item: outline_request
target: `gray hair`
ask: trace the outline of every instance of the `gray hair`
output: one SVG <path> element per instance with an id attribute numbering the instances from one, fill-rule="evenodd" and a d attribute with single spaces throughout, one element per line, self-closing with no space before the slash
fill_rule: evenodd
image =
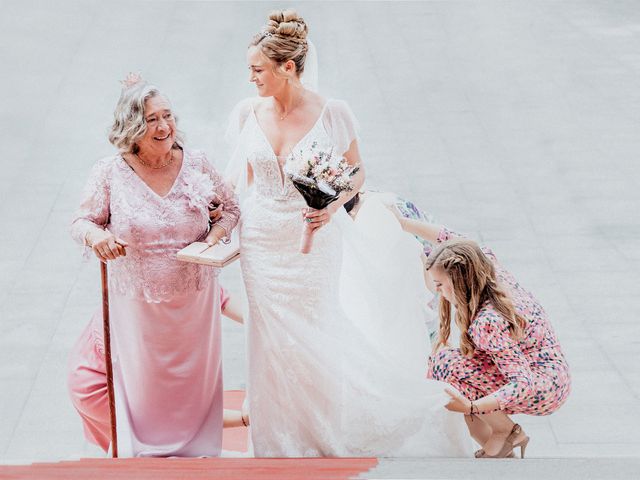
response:
<path id="1" fill-rule="evenodd" d="M 158 88 L 143 81 L 129 87 L 124 87 L 122 91 L 114 112 L 114 121 L 108 136 L 109 140 L 120 152 L 127 153 L 137 153 L 139 148 L 136 142 L 142 138 L 147 130 L 146 120 L 144 114 L 145 104 L 148 99 L 160 96 L 167 98 L 159 92 Z M 176 130 L 176 140 L 174 147 L 184 145 L 184 140 L 182 132 Z M 176 123 L 178 119 L 174 116 Z"/>

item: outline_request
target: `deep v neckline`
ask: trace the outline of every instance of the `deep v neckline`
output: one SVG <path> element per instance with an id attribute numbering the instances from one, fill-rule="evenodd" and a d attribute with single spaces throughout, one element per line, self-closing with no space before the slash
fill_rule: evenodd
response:
<path id="1" fill-rule="evenodd" d="M 186 154 L 184 149 L 181 149 L 182 153 L 182 162 L 179 170 L 170 188 L 165 195 L 161 195 L 154 190 L 149 185 L 135 170 L 131 165 L 127 162 L 122 154 L 119 155 L 120 160 L 130 169 L 132 173 L 144 187 L 156 197 L 161 200 L 165 200 L 174 190 L 176 187 L 184 169 L 186 158 Z"/>
<path id="2" fill-rule="evenodd" d="M 293 151 L 307 138 L 320 122 L 323 117 L 328 104 L 330 100 L 326 100 L 317 119 L 313 124 L 296 143 L 291 146 L 291 151 Z M 284 155 L 277 155 L 273 146 L 271 142 L 267 136 L 258 119 L 253 103 L 251 103 L 251 110 L 255 121 L 258 128 L 269 147 L 271 153 L 274 158 L 278 158 Z M 291 154 L 285 156 L 287 157 L 291 155 Z"/>
<path id="3" fill-rule="evenodd" d="M 317 119 L 302 137 L 291 147 L 291 151 L 288 155 L 284 156 L 286 159 L 282 166 L 278 159 L 283 157 L 282 155 L 277 155 L 272 144 L 267 136 L 258 119 L 253 103 L 251 103 L 251 109 L 255 123 L 263 138 L 269 148 L 271 155 L 275 161 L 279 172 L 281 185 L 281 191 L 284 191 L 285 187 L 285 181 L 284 168 L 287 161 L 297 147 L 304 142 L 309 135 L 313 132 L 322 120 L 326 110 L 329 100 L 326 100 Z"/>

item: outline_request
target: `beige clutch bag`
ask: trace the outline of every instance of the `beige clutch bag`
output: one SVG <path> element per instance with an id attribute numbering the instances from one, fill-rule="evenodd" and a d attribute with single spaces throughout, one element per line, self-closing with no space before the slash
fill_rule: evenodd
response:
<path id="1" fill-rule="evenodd" d="M 209 247 L 206 243 L 200 242 L 195 242 L 180 250 L 177 254 L 177 259 L 182 261 L 201 264 L 221 268 L 229 264 L 238 259 L 240 255 L 239 244 L 237 235 L 231 235 L 231 243 L 225 244 L 221 242 L 213 246 Z"/>

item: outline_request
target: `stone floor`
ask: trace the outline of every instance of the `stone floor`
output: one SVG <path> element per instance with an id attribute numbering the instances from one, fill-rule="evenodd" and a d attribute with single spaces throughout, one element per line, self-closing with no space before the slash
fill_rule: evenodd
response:
<path id="1" fill-rule="evenodd" d="M 532 438 L 528 453 L 559 476 L 568 459 L 596 461 L 593 472 L 628 471 L 639 456 L 640 338 L 640 168 L 637 161 L 640 142 L 640 10 L 636 1 L 455 0 L 419 2 L 289 2 L 307 18 L 320 58 L 320 91 L 347 100 L 361 121 L 361 149 L 371 187 L 398 192 L 436 215 L 442 221 L 491 245 L 502 260 L 546 305 L 573 369 L 573 396 L 559 412 L 547 418 L 518 417 Z M 284 5 L 268 2 L 146 1 L 115 2 L 61 0 L 56 2 L 3 0 L 0 6 L 0 70 L 2 155 L 0 166 L 0 462 L 12 463 L 100 456 L 100 452 L 83 441 L 80 422 L 65 393 L 66 354 L 99 302 L 99 275 L 96 261 L 84 262 L 68 234 L 68 224 L 92 162 L 113 151 L 106 138 L 121 79 L 129 71 L 140 71 L 170 96 L 190 145 L 204 148 L 222 166 L 227 162 L 223 134 L 227 115 L 237 100 L 255 93 L 248 81 L 244 55 L 250 37 L 262 24 L 266 11 Z M 225 389 L 244 387 L 243 329 L 228 321 L 224 328 Z M 421 462 L 382 461 L 377 479 L 421 474 Z M 236 295 L 241 291 L 238 267 L 224 271 L 224 282 Z"/>

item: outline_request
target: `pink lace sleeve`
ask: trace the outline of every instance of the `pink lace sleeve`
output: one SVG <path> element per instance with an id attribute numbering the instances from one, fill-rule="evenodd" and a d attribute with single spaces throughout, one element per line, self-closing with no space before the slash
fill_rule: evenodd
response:
<path id="1" fill-rule="evenodd" d="M 109 157 L 98 161 L 94 166 L 83 191 L 81 203 L 75 213 L 71 224 L 70 231 L 72 238 L 78 243 L 87 247 L 87 234 L 98 229 L 103 230 L 109 221 L 109 208 L 110 200 L 109 175 L 110 166 L 113 161 L 113 157 Z"/>
<path id="2" fill-rule="evenodd" d="M 214 191 L 220 202 L 224 204 L 223 211 L 220 218 L 216 221 L 216 225 L 218 225 L 224 229 L 228 238 L 233 228 L 237 225 L 240 215 L 240 210 L 238 202 L 232 186 L 228 183 L 211 163 L 204 156 L 204 161 L 205 169 L 211 178 L 214 186 Z"/>

